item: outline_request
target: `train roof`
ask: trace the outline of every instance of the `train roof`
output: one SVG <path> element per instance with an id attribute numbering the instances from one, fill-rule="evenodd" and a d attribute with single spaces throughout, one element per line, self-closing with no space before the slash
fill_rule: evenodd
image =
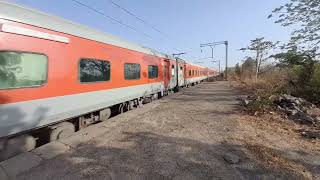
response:
<path id="1" fill-rule="evenodd" d="M 197 64 L 192 63 L 188 60 L 180 58 L 179 59 L 186 62 L 190 65 L 202 68 L 208 68 Z"/>
<path id="2" fill-rule="evenodd" d="M 4 19 L 22 23 L 31 25 L 59 32 L 92 40 L 103 43 L 110 44 L 115 46 L 124 48 L 140 52 L 147 54 L 170 59 L 176 59 L 170 55 L 166 54 L 150 48 L 145 47 L 129 41 L 123 39 L 117 36 L 115 36 L 109 33 L 99 31 L 81 24 L 75 23 L 71 21 L 36 10 L 18 5 L 10 2 L 5 2 L 0 0 L 0 19 Z M 185 61 L 189 64 L 195 66 L 202 68 L 206 68 L 206 67 L 199 65 L 191 63 L 187 60 L 183 59 Z"/>
<path id="3" fill-rule="evenodd" d="M 105 32 L 102 32 L 86 26 L 72 22 L 56 16 L 51 15 L 35 10 L 28 8 L 15 4 L 7 2 L 0 1 L 0 19 L 4 19 L 22 23 L 36 26 L 76 36 L 108 44 L 140 52 L 161 57 L 165 58 L 174 59 L 172 56 L 159 52 L 153 49 L 141 46 Z"/>

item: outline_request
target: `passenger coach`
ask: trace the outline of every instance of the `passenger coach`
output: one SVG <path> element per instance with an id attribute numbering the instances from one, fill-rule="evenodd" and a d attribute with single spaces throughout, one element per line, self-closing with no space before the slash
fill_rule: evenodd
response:
<path id="1" fill-rule="evenodd" d="M 33 149 L 36 145 L 36 139 L 42 139 L 44 134 L 48 134 L 49 141 L 54 141 L 86 126 L 92 123 L 108 119 L 113 112 L 123 112 L 142 105 L 146 101 L 158 98 L 182 87 L 198 83 L 213 75 L 213 71 L 207 68 L 191 64 L 181 59 L 175 59 L 165 54 L 126 41 L 114 36 L 91 29 L 87 27 L 36 11 L 5 2 L 0 2 L 0 156 L 0 160 L 7 158 L 21 152 Z"/>

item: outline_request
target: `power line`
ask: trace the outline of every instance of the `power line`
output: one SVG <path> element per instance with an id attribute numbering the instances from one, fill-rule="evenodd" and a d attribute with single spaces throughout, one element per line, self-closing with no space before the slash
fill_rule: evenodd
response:
<path id="1" fill-rule="evenodd" d="M 148 26 L 152 27 L 151 28 L 164 36 L 168 36 L 167 35 L 157 28 L 144 20 L 133 13 L 127 9 L 123 7 L 117 3 L 111 0 L 108 0 L 114 5 L 128 14 L 132 16 L 141 22 L 147 25 Z"/>
<path id="2" fill-rule="evenodd" d="M 105 18 L 113 21 L 119 24 L 136 32 L 150 39 L 154 39 L 151 36 L 145 33 L 140 31 L 136 28 L 127 24 L 122 22 L 122 21 L 108 15 L 94 8 L 89 5 L 83 3 L 77 0 L 70 0 L 72 1 L 95 12 L 96 13 L 101 15 Z M 134 17 L 140 21 L 141 22 L 150 27 L 154 30 L 161 34 L 161 35 L 167 39 L 167 40 L 172 41 L 167 35 L 157 28 L 136 15 L 130 11 L 123 7 L 111 0 L 109 0 L 111 3 L 127 13 L 128 14 Z M 173 46 L 173 50 L 180 52 L 183 51 Z M 195 58 L 194 56 L 189 55 L 190 57 Z"/>
<path id="3" fill-rule="evenodd" d="M 159 33 L 168 40 L 171 41 L 173 41 L 170 37 L 166 35 L 167 34 L 163 32 L 157 28 L 153 25 L 144 20 L 129 10 L 123 7 L 117 3 L 112 0 L 109 0 L 110 2 L 111 3 L 118 8 L 135 18 L 139 21 L 147 26 L 148 26 L 154 30 Z M 174 50 L 177 51 L 181 52 L 183 50 L 181 50 L 177 48 L 173 47 Z"/>
<path id="4" fill-rule="evenodd" d="M 134 27 L 124 23 L 121 21 L 113 17 L 109 16 L 98 10 L 88 5 L 83 3 L 76 0 L 70 0 L 76 3 L 93 11 L 101 15 L 106 18 L 118 23 L 119 24 L 136 32 L 141 34 L 150 39 L 151 39 L 153 38 L 149 35 L 145 33 L 140 31 Z"/>

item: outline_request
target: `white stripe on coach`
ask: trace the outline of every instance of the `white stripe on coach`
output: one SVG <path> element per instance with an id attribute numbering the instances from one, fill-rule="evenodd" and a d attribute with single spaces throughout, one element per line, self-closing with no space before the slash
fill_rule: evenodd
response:
<path id="1" fill-rule="evenodd" d="M 59 42 L 68 43 L 70 42 L 69 38 L 57 35 L 46 33 L 43 32 L 30 29 L 16 26 L 7 24 L 2 24 L 1 27 L 1 31 L 9 33 L 11 33 L 28 36 L 37 38 L 51 40 Z"/>
<path id="2" fill-rule="evenodd" d="M 164 90 L 164 85 L 161 83 L 152 83 L 154 84 L 149 84 L 106 90 L 70 95 L 22 102 L 2 105 L 0 105 L 0 137 L 10 135 L 35 128 L 43 126 L 72 117 L 73 117 L 107 107 L 123 102 L 151 94 L 159 92 Z"/>

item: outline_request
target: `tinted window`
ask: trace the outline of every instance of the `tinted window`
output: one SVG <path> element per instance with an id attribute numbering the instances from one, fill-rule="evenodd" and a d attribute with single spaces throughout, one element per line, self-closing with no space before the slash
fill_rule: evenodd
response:
<path id="1" fill-rule="evenodd" d="M 97 82 L 106 81 L 110 80 L 110 63 L 107 61 L 100 60 L 94 59 L 82 59 L 80 60 L 79 71 L 79 76 L 80 82 L 86 83 L 91 82 Z"/>
<path id="2" fill-rule="evenodd" d="M 125 64 L 124 68 L 126 69 L 124 69 L 125 73 L 125 79 L 127 80 L 131 80 L 140 79 L 140 64 L 126 63 L 128 64 Z"/>
<path id="3" fill-rule="evenodd" d="M 44 55 L 31 53 L 17 52 L 0 52 L 0 89 L 5 89 L 25 87 L 29 87 L 38 86 L 42 85 L 47 82 L 47 64 L 48 58 Z"/>
<path id="4" fill-rule="evenodd" d="M 149 79 L 157 78 L 158 76 L 158 66 L 149 65 L 148 68 L 148 75 Z"/>

